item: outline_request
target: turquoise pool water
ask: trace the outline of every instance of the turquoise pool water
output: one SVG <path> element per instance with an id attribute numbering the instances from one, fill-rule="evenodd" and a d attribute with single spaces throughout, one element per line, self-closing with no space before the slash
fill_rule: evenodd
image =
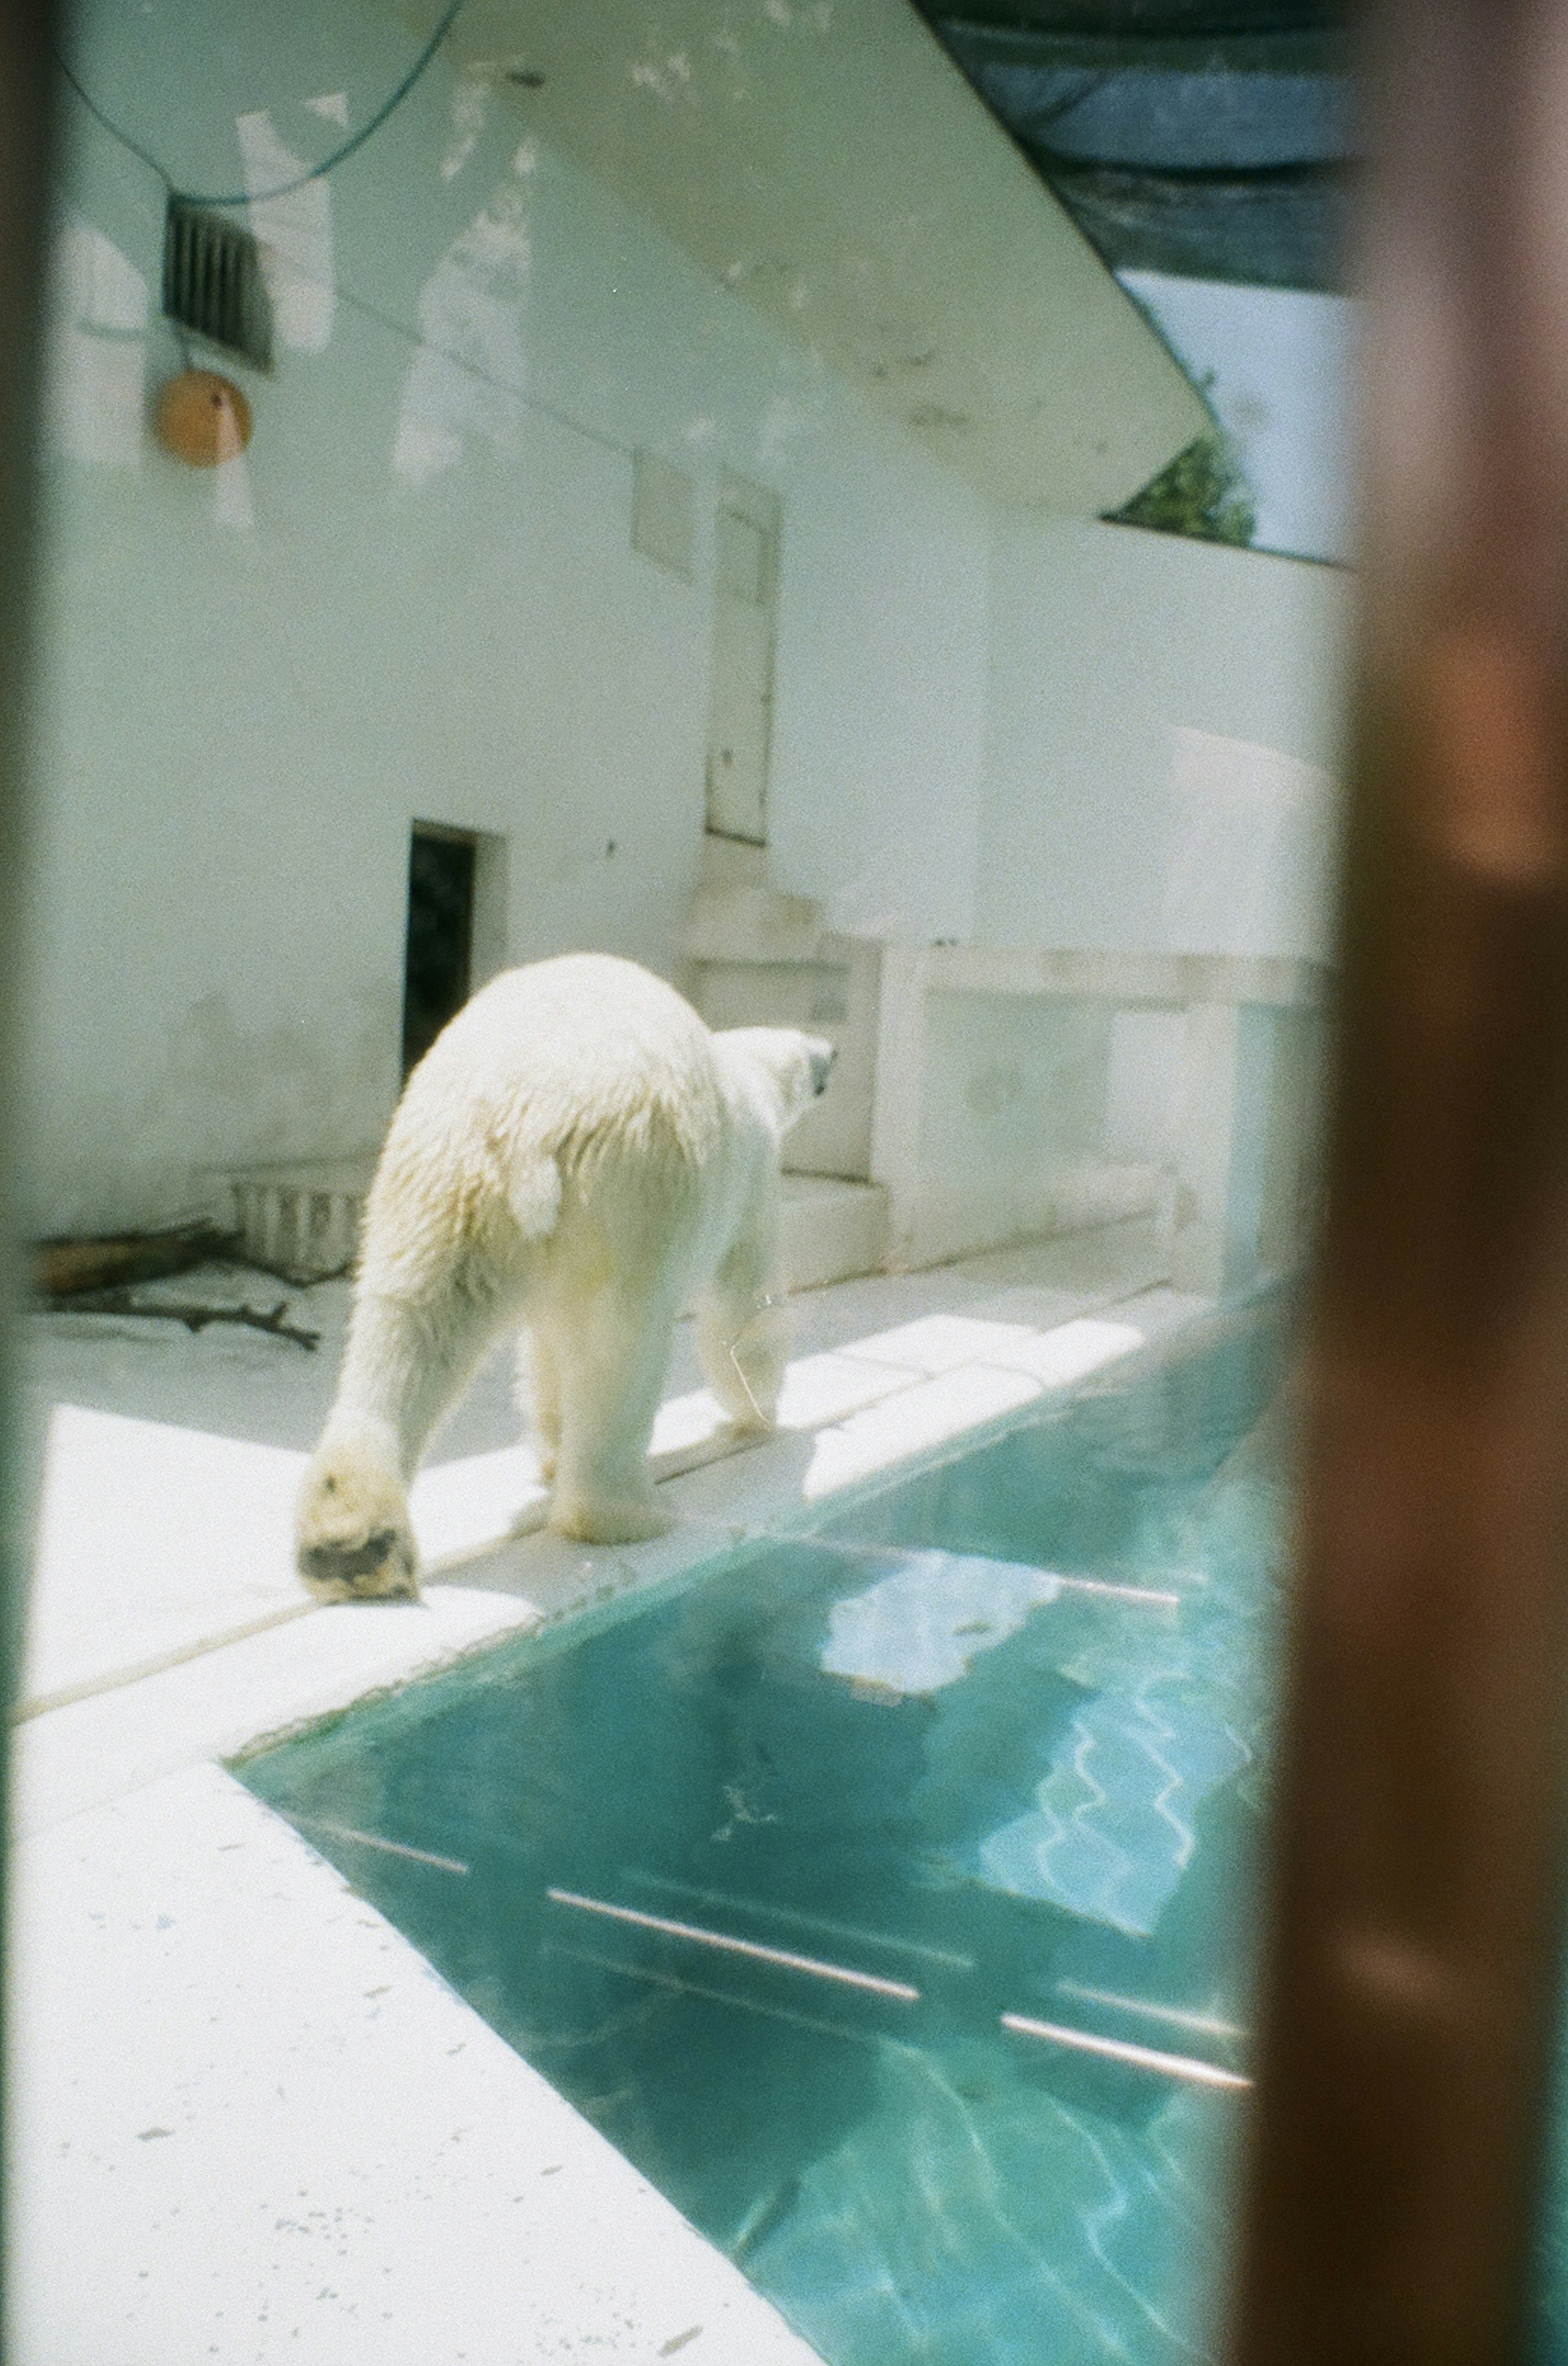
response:
<path id="1" fill-rule="evenodd" d="M 832 2366 L 1078 2366 L 1114 2359 L 1151 2366 L 1207 2357 L 1246 2075 L 1250 1892 L 1270 1708 L 1277 1504 L 1267 1469 L 1226 1458 L 1264 1409 L 1278 1372 L 1280 1319 L 1264 1307 L 1213 1322 L 1175 1355 L 1127 1364 L 982 1444 L 893 1478 L 806 1534 L 735 1550 L 653 1596 L 503 1649 L 248 1762 L 240 1771 L 776 2304 Z"/>

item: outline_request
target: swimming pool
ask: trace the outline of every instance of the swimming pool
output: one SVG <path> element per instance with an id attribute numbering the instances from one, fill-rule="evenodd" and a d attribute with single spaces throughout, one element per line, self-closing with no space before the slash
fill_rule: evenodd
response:
<path id="1" fill-rule="evenodd" d="M 1067 2366 L 1121 2358 L 1146 2366 L 1206 2355 L 1225 2240 L 1228 2179 L 1246 2088 L 1249 1912 L 1269 1718 L 1278 1509 L 1268 1471 L 1226 1459 L 1267 1403 L 1279 1369 L 1280 1313 L 1261 1304 L 1190 1331 L 1181 1351 L 1131 1362 L 975 1446 L 904 1471 L 799 1534 L 740 1547 L 647 1595 L 511 1645 L 251 1759 L 238 1771 L 412 1940 L 464 1996 L 749 2275 L 832 2366 Z"/>

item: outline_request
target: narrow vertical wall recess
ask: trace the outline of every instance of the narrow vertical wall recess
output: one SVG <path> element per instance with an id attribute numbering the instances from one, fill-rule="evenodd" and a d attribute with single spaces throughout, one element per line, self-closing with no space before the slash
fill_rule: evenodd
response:
<path id="1" fill-rule="evenodd" d="M 727 472 L 723 479 L 716 524 L 714 644 L 706 772 L 706 828 L 710 833 L 756 845 L 766 842 L 766 794 L 772 727 L 774 643 L 777 601 L 780 509 L 777 495 Z"/>
<path id="2" fill-rule="evenodd" d="M 415 822 L 411 835 L 403 998 L 402 1067 L 405 1078 L 468 997 L 473 986 L 477 845 L 474 835 L 439 825 Z"/>

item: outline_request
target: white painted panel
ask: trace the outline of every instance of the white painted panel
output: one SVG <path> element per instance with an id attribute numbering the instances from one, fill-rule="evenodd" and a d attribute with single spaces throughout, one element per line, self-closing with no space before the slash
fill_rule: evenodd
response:
<path id="1" fill-rule="evenodd" d="M 308 163 L 284 144 L 265 109 L 241 115 L 236 123 L 262 271 L 271 302 L 276 337 L 282 346 L 306 353 L 320 353 L 331 338 L 335 308 L 332 225 L 332 184 L 325 178 L 299 182 L 309 170 Z"/>
<path id="2" fill-rule="evenodd" d="M 54 254 L 53 305 L 55 315 L 44 412 L 51 438 L 72 458 L 90 466 L 135 469 L 146 451 L 146 332 L 149 310 L 149 282 L 115 243 L 73 210 L 58 231 Z"/>
<path id="3" fill-rule="evenodd" d="M 1103 1145 L 1110 1158 L 1159 1161 L 1171 1157 L 1176 1141 L 1181 1082 L 1185 1020 L 1181 1011 L 1117 1011 L 1111 1023 Z"/>
<path id="4" fill-rule="evenodd" d="M 1268 747 L 1179 727 L 1171 731 L 1171 780 L 1161 936 L 1166 951 L 1320 959 L 1328 940 L 1337 815 L 1336 787 L 1326 772 Z"/>

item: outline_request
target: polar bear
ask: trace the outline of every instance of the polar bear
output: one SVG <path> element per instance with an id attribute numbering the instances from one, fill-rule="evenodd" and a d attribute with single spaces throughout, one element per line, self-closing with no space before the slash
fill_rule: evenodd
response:
<path id="1" fill-rule="evenodd" d="M 791 1029 L 711 1030 L 671 986 L 633 963 L 605 955 L 570 954 L 502 974 L 466 1004 L 412 1073 L 394 1117 L 367 1202 L 351 1324 L 336 1396 L 303 1482 L 298 1511 L 298 1568 L 324 1601 L 414 1594 L 418 1571 L 406 1492 L 429 1437 L 502 1330 L 520 1327 L 556 1530 L 590 1542 L 626 1542 L 663 1532 L 645 1459 L 679 1313 L 695 1298 L 699 1356 L 710 1388 L 729 1420 L 756 1430 L 772 1426 L 784 1361 L 778 1253 L 780 1138 L 827 1082 L 833 1047 Z"/>

